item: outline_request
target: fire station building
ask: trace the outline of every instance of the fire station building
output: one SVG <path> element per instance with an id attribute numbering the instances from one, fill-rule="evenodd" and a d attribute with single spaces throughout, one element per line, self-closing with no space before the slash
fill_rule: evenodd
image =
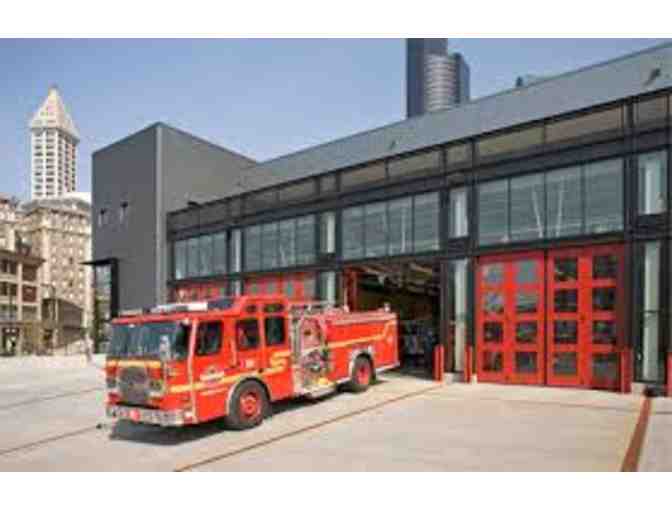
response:
<path id="1" fill-rule="evenodd" d="M 446 347 L 445 369 L 467 379 L 502 383 L 565 386 L 629 391 L 633 382 L 663 387 L 671 376 L 670 312 L 672 305 L 670 228 L 670 116 L 672 97 L 672 45 L 665 45 L 483 98 L 453 108 L 409 119 L 260 163 L 239 164 L 221 169 L 236 175 L 235 183 L 220 187 L 214 180 L 208 189 L 218 199 L 185 201 L 149 222 L 145 232 L 119 237 L 122 227 L 99 221 L 94 227 L 94 264 L 112 266 L 110 287 L 119 308 L 139 304 L 123 288 L 137 286 L 141 275 L 163 273 L 156 298 L 187 301 L 238 293 L 283 293 L 297 299 L 330 301 L 366 311 L 388 303 L 400 315 L 400 345 L 405 366 L 423 366 L 433 345 L 440 343 Z M 100 178 L 116 165 L 103 163 L 132 153 L 141 141 L 134 135 L 94 155 L 94 209 L 114 212 L 123 198 L 114 180 Z M 141 253 L 147 238 L 158 255 L 145 258 L 144 266 L 131 268 L 132 251 Z M 197 175 L 202 167 L 181 159 L 181 173 Z M 164 180 L 161 193 L 184 197 L 183 190 L 166 191 Z M 161 168 L 153 165 L 152 174 L 160 181 Z M 132 224 L 135 204 L 126 202 Z M 136 183 L 143 173 L 133 166 Z M 149 200 L 151 190 L 136 200 Z"/>

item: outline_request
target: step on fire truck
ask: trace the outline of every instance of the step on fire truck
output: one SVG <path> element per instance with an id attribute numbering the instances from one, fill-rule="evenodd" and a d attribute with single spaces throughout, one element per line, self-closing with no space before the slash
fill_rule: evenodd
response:
<path id="1" fill-rule="evenodd" d="M 343 387 L 355 392 L 365 391 L 378 373 L 398 366 L 397 315 L 386 309 L 368 312 L 352 312 L 320 303 L 292 302 L 282 295 L 226 297 L 205 302 L 163 305 L 148 311 L 124 314 L 113 321 L 112 336 L 106 362 L 107 417 L 165 426 L 180 426 L 220 419 L 232 429 L 246 429 L 259 425 L 270 412 L 272 402 L 295 397 L 319 397 Z"/>

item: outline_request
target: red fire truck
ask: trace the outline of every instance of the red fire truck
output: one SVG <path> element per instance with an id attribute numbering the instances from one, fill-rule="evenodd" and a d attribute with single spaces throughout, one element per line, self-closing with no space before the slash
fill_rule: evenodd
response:
<path id="1" fill-rule="evenodd" d="M 232 429 L 245 429 L 259 425 L 269 413 L 273 402 L 294 397 L 317 397 L 344 387 L 355 392 L 365 391 L 379 372 L 398 366 L 397 316 L 388 310 L 353 312 L 316 303 L 293 302 L 280 295 L 253 296 L 249 295 L 200 302 L 163 305 L 146 312 L 126 314 L 112 322 L 112 338 L 107 355 L 106 372 L 108 394 L 107 415 L 112 418 L 168 426 L 178 426 L 200 423 L 221 418 Z"/>

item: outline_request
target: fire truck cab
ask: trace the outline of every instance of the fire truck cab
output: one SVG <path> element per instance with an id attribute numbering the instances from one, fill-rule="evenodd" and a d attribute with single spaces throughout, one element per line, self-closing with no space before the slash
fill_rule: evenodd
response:
<path id="1" fill-rule="evenodd" d="M 109 417 L 165 426 L 179 426 L 221 419 L 234 429 L 245 429 L 259 425 L 270 412 L 273 402 L 299 396 L 317 397 L 344 387 L 356 392 L 365 391 L 379 372 L 398 366 L 397 316 L 388 310 L 354 312 L 317 303 L 293 302 L 280 295 L 230 297 L 204 302 L 163 305 L 146 312 L 125 315 L 113 321 L 112 336 L 106 362 L 106 373 L 108 394 L 106 410 Z"/>

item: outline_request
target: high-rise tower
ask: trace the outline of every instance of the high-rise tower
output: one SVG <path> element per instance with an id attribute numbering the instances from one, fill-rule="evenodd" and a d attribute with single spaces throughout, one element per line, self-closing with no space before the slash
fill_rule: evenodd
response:
<path id="1" fill-rule="evenodd" d="M 73 121 L 64 104 L 57 88 L 53 85 L 49 90 L 47 97 L 34 115 L 30 122 L 31 140 L 31 199 L 59 197 L 76 189 L 76 167 L 77 161 L 76 150 L 79 139 L 79 134 Z"/>
<path id="2" fill-rule="evenodd" d="M 433 111 L 448 108 L 470 100 L 470 88 L 469 67 L 461 54 L 448 52 L 448 39 L 406 39 L 406 56 L 407 60 L 406 75 L 407 99 L 407 118 Z"/>

